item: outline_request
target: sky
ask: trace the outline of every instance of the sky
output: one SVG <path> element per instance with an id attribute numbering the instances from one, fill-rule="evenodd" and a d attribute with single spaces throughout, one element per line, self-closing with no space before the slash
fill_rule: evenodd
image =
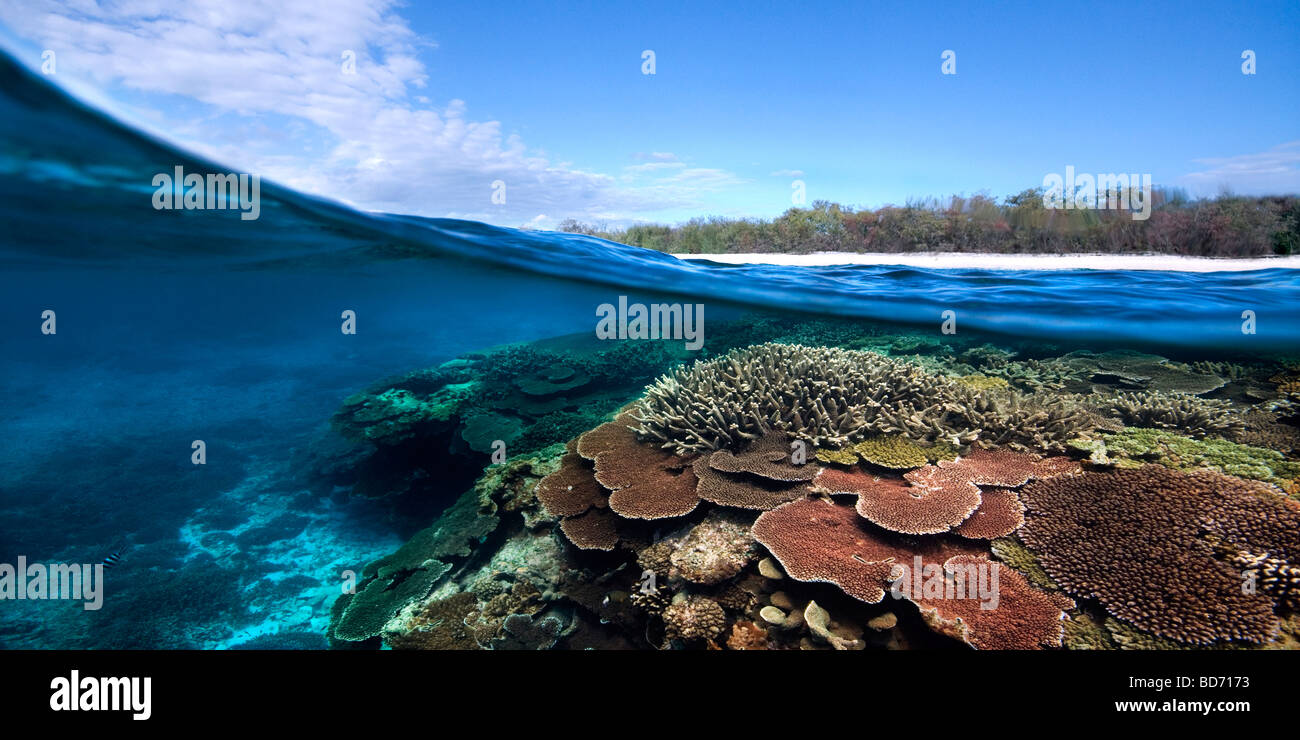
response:
<path id="1" fill-rule="evenodd" d="M 567 217 L 612 228 L 640 222 L 675 223 L 702 216 L 774 218 L 802 198 L 872 208 L 924 198 L 983 193 L 999 198 L 1041 185 L 1050 173 L 1139 173 L 1197 196 L 1300 193 L 1300 2 L 1048 3 L 692 2 L 390 2 L 386 0 L 281 0 L 274 2 L 126 0 L 119 2 L 0 0 L 0 45 L 37 71 L 53 51 L 49 80 L 122 119 L 232 168 L 368 210 L 481 220 L 499 225 L 551 228 Z M 1245 51 L 1253 52 L 1254 74 L 1243 74 Z"/>

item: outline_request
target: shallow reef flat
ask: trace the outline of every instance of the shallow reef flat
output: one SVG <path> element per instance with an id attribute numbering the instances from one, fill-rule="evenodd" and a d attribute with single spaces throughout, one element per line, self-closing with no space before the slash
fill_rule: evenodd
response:
<path id="1" fill-rule="evenodd" d="M 938 337 L 822 319 L 793 324 L 756 314 L 715 327 L 703 352 L 687 354 L 662 342 L 587 343 L 571 338 L 496 348 L 378 383 L 344 401 L 334 418 L 334 439 L 303 462 L 310 473 L 351 496 L 399 502 L 451 485 L 465 492 L 398 550 L 365 566 L 358 588 L 334 602 L 328 637 L 333 648 L 452 649 L 902 649 L 928 647 L 991 649 L 1263 649 L 1296 647 L 1300 598 L 1300 366 L 1293 357 L 1169 358 L 1133 349 L 1098 350 L 976 337 Z"/>

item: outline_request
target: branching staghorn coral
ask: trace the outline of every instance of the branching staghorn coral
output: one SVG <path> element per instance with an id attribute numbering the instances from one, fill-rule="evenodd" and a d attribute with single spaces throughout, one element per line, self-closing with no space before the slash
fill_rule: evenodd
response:
<path id="1" fill-rule="evenodd" d="M 1019 449 L 1057 450 L 1077 432 L 1095 425 L 1096 417 L 1071 397 L 1026 394 L 1010 389 L 977 390 L 950 378 L 871 352 L 797 345 L 763 344 L 734 350 L 723 356 L 681 368 L 651 384 L 633 412 L 637 432 L 667 449 L 686 454 L 738 447 L 777 429 L 818 447 L 841 447 L 874 434 L 903 434 L 911 440 L 968 444 L 978 440 Z"/>
<path id="2" fill-rule="evenodd" d="M 1231 439 L 1245 428 L 1242 416 L 1229 401 L 1205 399 L 1181 393 L 1165 393 L 1157 391 L 1138 392 L 1121 392 L 1108 402 L 1108 411 L 1129 426 L 1174 430 L 1182 434 L 1198 439 L 1210 436 L 1218 436 Z"/>

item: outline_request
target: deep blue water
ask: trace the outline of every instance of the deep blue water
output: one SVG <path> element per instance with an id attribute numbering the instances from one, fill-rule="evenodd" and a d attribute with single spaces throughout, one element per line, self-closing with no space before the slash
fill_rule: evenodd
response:
<path id="1" fill-rule="evenodd" d="M 1016 338 L 1104 349 L 1124 345 L 1170 354 L 1291 351 L 1300 345 L 1300 274 L 1285 270 L 1201 274 L 1099 271 L 1008 272 L 877 267 L 790 268 L 693 262 L 582 236 L 506 229 L 473 222 L 366 213 L 262 182 L 260 219 L 241 221 L 237 211 L 154 210 L 152 177 L 180 165 L 188 172 L 225 171 L 80 105 L 4 56 L 0 58 L 0 512 L 0 563 L 15 559 L 95 561 L 120 546 L 129 554 L 108 585 L 119 609 L 86 616 L 70 604 L 12 605 L 0 626 L 0 647 L 228 647 L 272 631 L 319 647 L 337 572 L 393 550 L 413 526 L 376 502 L 323 499 L 295 479 L 288 462 L 323 430 L 342 399 L 377 380 L 505 343 L 592 332 L 596 306 L 629 295 L 633 301 L 694 301 L 706 305 L 706 323 L 760 309 L 794 325 L 816 316 L 850 317 L 875 327 L 938 326 L 942 311 L 955 310 L 962 331 L 984 330 Z M 191 441 L 207 442 L 207 465 L 190 464 Z M 1258 334 L 1241 334 L 1243 310 L 1257 313 Z M 44 310 L 57 312 L 57 334 L 41 333 Z M 339 331 L 345 309 L 357 314 L 357 334 Z M 450 486 L 430 507 L 445 506 L 461 491 Z"/>

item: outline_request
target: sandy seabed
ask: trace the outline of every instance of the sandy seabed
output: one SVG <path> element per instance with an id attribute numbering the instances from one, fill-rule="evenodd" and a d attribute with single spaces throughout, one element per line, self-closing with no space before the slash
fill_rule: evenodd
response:
<path id="1" fill-rule="evenodd" d="M 918 253 L 912 254 L 819 252 L 808 254 L 674 254 L 677 258 L 733 264 L 764 264 L 798 266 L 868 265 L 897 265 L 932 268 L 1022 270 L 1092 269 L 1097 270 L 1154 270 L 1194 272 L 1244 271 L 1277 268 L 1300 269 L 1300 256 L 1227 259 L 1165 255 L 1112 255 L 1090 254 L 1047 255 L 956 253 Z"/>

